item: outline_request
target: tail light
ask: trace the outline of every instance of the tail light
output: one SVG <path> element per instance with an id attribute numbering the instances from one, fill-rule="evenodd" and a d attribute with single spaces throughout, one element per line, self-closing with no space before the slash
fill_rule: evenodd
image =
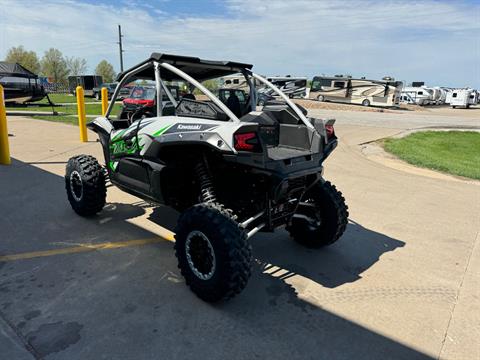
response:
<path id="1" fill-rule="evenodd" d="M 331 139 L 336 137 L 335 135 L 334 126 L 330 124 L 326 124 L 328 125 L 325 125 L 326 135 L 327 135 L 327 139 Z"/>
<path id="2" fill-rule="evenodd" d="M 261 145 L 257 133 L 253 132 L 247 132 L 245 133 L 238 133 L 234 134 L 234 147 L 237 151 L 241 151 L 260 152 L 261 150 Z"/>

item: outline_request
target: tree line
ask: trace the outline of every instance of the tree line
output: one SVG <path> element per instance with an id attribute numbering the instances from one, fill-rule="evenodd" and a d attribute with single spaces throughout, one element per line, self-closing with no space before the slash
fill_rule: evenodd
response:
<path id="1" fill-rule="evenodd" d="M 60 50 L 53 48 L 48 49 L 40 60 L 35 52 L 26 50 L 23 46 L 9 48 L 6 57 L 4 61 L 12 63 L 17 63 L 35 74 L 52 78 L 54 82 L 66 85 L 68 82 L 68 76 L 79 75 L 85 75 L 87 68 L 87 62 L 84 58 L 76 57 L 70 57 L 64 56 Z M 95 69 L 95 74 L 101 76 L 104 82 L 112 82 L 116 76 L 113 66 L 107 60 L 102 60 L 97 65 Z"/>

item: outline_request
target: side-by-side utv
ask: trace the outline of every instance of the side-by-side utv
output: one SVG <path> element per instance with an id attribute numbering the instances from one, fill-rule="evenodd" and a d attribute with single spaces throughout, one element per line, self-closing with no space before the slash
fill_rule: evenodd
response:
<path id="1" fill-rule="evenodd" d="M 190 288 L 203 300 L 211 302 L 231 298 L 244 289 L 251 274 L 252 256 L 249 238 L 259 231 L 271 232 L 284 225 L 294 240 L 308 247 L 319 247 L 332 244 L 342 235 L 347 225 L 348 211 L 341 193 L 329 182 L 322 179 L 323 163 L 338 143 L 333 126 L 334 120 L 324 120 L 308 117 L 305 109 L 291 102 L 287 96 L 264 78 L 252 72 L 252 65 L 228 61 L 212 61 L 191 57 L 154 53 L 149 58 L 118 76 L 118 84 L 105 117 L 97 118 L 87 126 L 97 133 L 103 147 L 105 166 L 89 155 L 74 156 L 67 164 L 65 179 L 67 196 L 74 211 L 83 216 L 93 216 L 105 206 L 107 182 L 148 202 L 170 206 L 181 212 L 175 231 L 175 250 L 180 270 Z M 241 72 L 250 86 L 247 101 L 252 109 L 256 109 L 257 101 L 254 79 L 270 88 L 283 101 L 265 105 L 261 111 L 251 111 L 239 117 L 231 109 L 239 106 L 232 101 L 225 103 L 211 93 L 200 82 Z M 137 111 L 134 117 L 116 119 L 109 115 L 122 85 L 139 79 L 154 80 L 156 85 L 155 111 Z M 171 94 L 168 84 L 181 81 L 203 93 L 208 100 L 199 101 L 193 93 L 180 99 Z M 164 94 L 175 107 L 174 115 L 164 115 Z"/>

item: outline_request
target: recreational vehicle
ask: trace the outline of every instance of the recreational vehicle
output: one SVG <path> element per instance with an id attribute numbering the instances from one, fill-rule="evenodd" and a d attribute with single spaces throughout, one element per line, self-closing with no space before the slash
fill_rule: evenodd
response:
<path id="1" fill-rule="evenodd" d="M 471 89 L 456 89 L 452 91 L 451 96 L 450 104 L 452 108 L 462 107 L 467 108 L 471 107 L 469 106 L 473 104 L 474 104 L 475 99 L 474 91 Z"/>
<path id="2" fill-rule="evenodd" d="M 410 99 L 411 103 L 413 103 L 421 106 L 428 105 L 434 102 L 433 97 L 433 91 L 430 89 L 422 87 L 404 87 L 401 92 L 402 100 L 406 97 Z"/>
<path id="3" fill-rule="evenodd" d="M 291 98 L 305 98 L 308 96 L 307 81 L 307 77 L 296 77 L 286 76 L 284 77 L 268 77 L 267 80 L 277 87 L 285 94 Z M 265 87 L 260 89 L 259 88 L 259 93 L 264 93 L 267 95 L 276 96 L 272 89 Z"/>
<path id="4" fill-rule="evenodd" d="M 430 105 L 439 105 L 443 102 L 441 100 L 442 96 L 442 92 L 440 88 L 438 87 L 429 87 L 423 86 L 422 88 L 430 92 L 431 96 Z"/>
<path id="5" fill-rule="evenodd" d="M 339 75 L 334 77 L 314 76 L 312 83 L 309 98 L 321 101 L 329 101 L 356 104 L 360 104 L 366 106 L 374 106 L 389 107 L 398 105 L 400 98 L 400 93 L 403 82 L 396 81 L 392 78 L 386 77 L 382 80 L 369 80 L 364 78 L 356 79 Z"/>
<path id="6" fill-rule="evenodd" d="M 452 96 L 454 89 L 448 88 L 444 88 L 445 92 L 446 90 L 446 95 L 445 104 L 450 104 L 452 99 Z"/>
<path id="7" fill-rule="evenodd" d="M 226 76 L 222 78 L 221 77 L 222 85 L 221 83 L 221 88 L 228 89 L 236 89 L 243 90 L 247 92 L 248 92 L 249 88 L 249 85 L 246 80 L 243 74 L 234 74 L 232 75 Z"/>
<path id="8" fill-rule="evenodd" d="M 440 87 L 440 95 L 439 104 L 443 105 L 444 104 L 446 103 L 446 99 L 448 92 L 448 90 Z"/>
<path id="9" fill-rule="evenodd" d="M 471 91 L 471 93 L 469 97 L 469 105 L 475 105 L 479 103 L 480 99 L 480 94 L 478 90 L 470 89 Z"/>

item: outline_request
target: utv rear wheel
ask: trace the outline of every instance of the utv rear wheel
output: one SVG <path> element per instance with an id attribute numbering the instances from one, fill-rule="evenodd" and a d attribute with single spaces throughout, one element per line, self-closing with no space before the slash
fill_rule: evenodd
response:
<path id="1" fill-rule="evenodd" d="M 74 211 L 81 216 L 92 216 L 101 211 L 105 204 L 106 198 L 106 187 L 104 170 L 94 157 L 87 155 L 81 155 L 70 158 L 67 164 L 66 169 L 65 182 L 68 199 Z"/>
<path id="2" fill-rule="evenodd" d="M 312 248 L 316 248 L 332 244 L 338 240 L 344 232 L 348 222 L 348 208 L 342 193 L 338 191 L 334 185 L 327 181 L 323 183 L 319 183 L 309 190 L 294 216 L 291 224 L 287 229 L 294 240 L 301 244 Z"/>
<path id="3" fill-rule="evenodd" d="M 175 251 L 178 262 L 178 266 L 188 285 L 197 296 L 206 302 L 215 302 L 231 298 L 242 291 L 246 285 L 251 273 L 251 264 L 252 260 L 251 247 L 248 242 L 246 232 L 235 220 L 231 213 L 217 204 L 211 203 L 203 203 L 194 206 L 187 210 L 180 216 L 175 231 Z"/>

